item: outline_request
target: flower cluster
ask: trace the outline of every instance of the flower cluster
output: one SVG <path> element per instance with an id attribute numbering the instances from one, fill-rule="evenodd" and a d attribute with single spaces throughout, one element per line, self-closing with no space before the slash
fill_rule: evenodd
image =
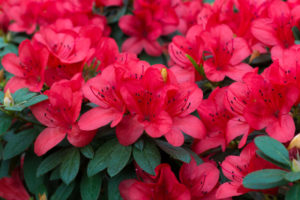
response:
<path id="1" fill-rule="evenodd" d="M 5 104 L 5 96 L 0 111 L 25 123 L 21 126 L 15 124 L 4 131 L 19 135 L 19 130 L 38 125 L 40 131 L 34 141 L 34 153 L 38 156 L 44 156 L 58 149 L 74 148 L 76 153 L 87 147 L 92 148 L 92 156 L 83 155 L 88 158 L 87 175 L 95 163 L 97 173 L 107 168 L 110 176 L 110 166 L 115 164 L 118 172 L 131 168 L 135 173 L 132 179 L 122 180 L 118 186 L 121 195 L 125 200 L 172 199 L 176 200 L 217 199 L 228 199 L 254 191 L 277 195 L 280 184 L 273 184 L 274 187 L 254 188 L 246 187 L 243 181 L 252 172 L 268 169 L 285 171 L 275 157 L 268 158 L 268 152 L 261 149 L 258 142 L 253 142 L 256 135 L 267 135 L 279 143 L 289 143 L 300 128 L 299 107 L 300 91 L 300 0 L 215 0 L 212 5 L 201 0 L 136 0 L 132 2 L 117 0 L 0 0 L 0 34 L 8 44 L 11 34 L 25 34 L 27 38 L 18 44 L 18 53 L 8 52 L 1 59 L 2 67 L 13 76 L 6 75 L 5 85 L 0 84 L 6 94 L 16 94 L 8 97 L 11 105 Z M 22 163 L 15 167 L 11 177 L 0 178 L 0 196 L 9 200 L 26 200 L 30 198 L 22 183 L 22 164 L 24 157 L 20 156 Z M 49 98 L 29 105 L 27 114 L 39 121 L 31 121 L 14 113 L 12 107 L 17 93 L 23 88 L 45 95 Z M 116 160 L 114 150 L 105 150 L 107 141 L 116 137 L 121 148 L 130 149 L 128 159 L 120 164 L 111 163 Z M 187 162 L 180 166 L 174 162 L 165 153 L 176 159 Z M 292 160 L 300 160 L 298 147 L 293 149 L 295 155 Z M 102 136 L 102 129 L 113 130 L 113 134 Z M 69 184 L 64 175 L 62 166 L 59 171 L 65 184 Z M 14 136 L 5 138 L 6 147 Z M 82 165 L 79 160 L 74 179 Z M 144 153 L 149 144 L 154 148 Z M 152 159 L 160 161 L 153 167 Z M 161 154 L 156 145 L 166 152 Z M 153 169 L 142 164 L 147 162 Z M 116 9 L 118 14 L 110 16 Z M 26 156 L 29 145 L 24 150 Z M 99 147 L 94 156 L 93 150 Z M 293 166 L 292 170 L 297 171 L 297 167 Z M 59 163 L 45 173 L 57 167 Z M 219 181 L 220 175 L 225 180 Z M 174 175 L 177 169 L 179 176 Z M 153 62 L 153 58 L 160 62 Z"/>

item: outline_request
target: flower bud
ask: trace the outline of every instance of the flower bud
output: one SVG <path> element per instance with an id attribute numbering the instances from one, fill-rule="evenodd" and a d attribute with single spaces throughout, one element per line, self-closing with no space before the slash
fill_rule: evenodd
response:
<path id="1" fill-rule="evenodd" d="M 3 102 L 4 106 L 9 107 L 14 105 L 14 101 L 12 97 L 9 89 L 7 89 L 7 91 L 5 93 Z"/>
<path id="2" fill-rule="evenodd" d="M 162 68 L 161 70 L 161 74 L 164 81 L 165 82 L 167 82 L 167 79 L 168 73 L 166 68 Z"/>
<path id="3" fill-rule="evenodd" d="M 300 134 L 297 134 L 292 140 L 289 145 L 288 147 L 288 151 L 289 150 L 293 148 L 297 148 L 300 149 Z"/>

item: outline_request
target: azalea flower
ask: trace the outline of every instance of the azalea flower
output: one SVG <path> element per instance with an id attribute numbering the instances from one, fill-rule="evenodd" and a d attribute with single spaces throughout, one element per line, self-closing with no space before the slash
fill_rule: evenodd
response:
<path id="1" fill-rule="evenodd" d="M 50 89 L 45 92 L 49 99 L 35 105 L 30 108 L 33 114 L 41 123 L 47 127 L 40 133 L 36 140 L 34 144 L 34 150 L 37 155 L 40 156 L 44 154 L 55 146 L 60 142 L 67 136 L 68 141 L 73 145 L 77 147 L 82 147 L 88 144 L 93 138 L 96 132 L 94 131 L 86 132 L 88 131 L 81 131 L 78 126 L 76 121 L 79 116 L 81 108 L 82 98 L 82 94 L 81 89 L 83 81 L 81 74 L 77 74 L 70 80 L 63 80 L 52 85 Z"/>
<path id="2" fill-rule="evenodd" d="M 28 87 L 30 91 L 38 92 L 42 89 L 44 82 L 44 74 L 46 66 L 48 59 L 49 52 L 41 44 L 37 43 L 31 43 L 30 40 L 24 40 L 19 47 L 19 56 L 12 53 L 9 53 L 4 56 L 2 60 L 2 64 L 5 70 L 15 75 L 15 76 L 10 79 L 6 85 L 5 90 L 9 89 L 13 93 L 19 89 L 26 87 Z"/>
<path id="3" fill-rule="evenodd" d="M 137 12 L 134 12 L 134 15 L 126 15 L 121 18 L 119 22 L 119 25 L 121 29 L 125 34 L 130 36 L 122 45 L 122 51 L 135 53 L 138 54 L 144 49 L 146 53 L 152 56 L 158 56 L 162 54 L 162 49 L 160 45 L 157 40 L 162 33 L 162 26 L 156 21 L 152 18 L 151 12 L 146 11 L 141 11 Z"/>

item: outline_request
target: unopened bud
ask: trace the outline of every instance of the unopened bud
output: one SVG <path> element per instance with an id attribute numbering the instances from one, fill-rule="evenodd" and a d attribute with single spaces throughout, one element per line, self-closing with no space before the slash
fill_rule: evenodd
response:
<path id="1" fill-rule="evenodd" d="M 0 71 L 0 81 L 1 83 L 4 79 L 4 70 L 2 68 Z"/>
<path id="2" fill-rule="evenodd" d="M 292 140 L 289 145 L 288 148 L 289 150 L 293 148 L 297 148 L 300 149 L 300 134 L 297 134 Z"/>
<path id="3" fill-rule="evenodd" d="M 293 159 L 292 164 L 292 171 L 295 172 L 300 172 L 300 161 L 299 161 L 295 159 Z"/>
<path id="4" fill-rule="evenodd" d="M 9 89 L 7 89 L 7 91 L 5 93 L 3 102 L 4 106 L 9 107 L 14 105 L 14 101 L 12 97 Z"/>
<path id="5" fill-rule="evenodd" d="M 162 68 L 161 70 L 161 74 L 164 82 L 167 82 L 167 79 L 168 73 L 166 68 Z"/>
<path id="6" fill-rule="evenodd" d="M 260 56 L 260 52 L 256 50 L 254 50 L 251 55 L 249 61 L 249 63 L 252 63 L 254 59 Z"/>

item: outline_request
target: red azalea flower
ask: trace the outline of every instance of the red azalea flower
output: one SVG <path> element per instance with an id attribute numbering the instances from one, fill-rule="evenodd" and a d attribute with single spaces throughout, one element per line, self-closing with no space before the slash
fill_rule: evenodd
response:
<path id="1" fill-rule="evenodd" d="M 288 48 L 294 45 L 294 41 L 295 39 L 292 31 L 292 27 L 296 25 L 297 21 L 300 17 L 299 11 L 300 7 L 292 9 L 288 7 L 287 3 L 279 0 L 275 0 L 268 8 L 268 17 L 264 18 L 260 18 L 252 22 L 251 30 L 252 34 L 262 43 L 269 46 L 273 47 L 274 46 L 279 46 L 271 51 L 276 54 L 276 52 L 282 48 Z"/>
<path id="2" fill-rule="evenodd" d="M 120 194 L 124 200 L 149 200 L 153 199 L 158 200 L 190 200 L 191 198 L 190 193 L 187 187 L 179 182 L 168 164 L 161 164 L 155 168 L 156 176 L 148 176 L 151 178 L 147 178 L 147 182 L 143 182 L 133 179 L 122 181 L 119 186 Z"/>
<path id="3" fill-rule="evenodd" d="M 226 24 L 230 26 L 235 24 L 234 18 L 235 16 L 233 4 L 235 2 L 232 0 L 215 0 L 213 4 L 207 4 L 209 3 L 204 4 L 203 8 L 198 15 L 197 19 L 197 23 L 202 26 L 203 26 L 204 29 L 209 30 L 211 28 L 221 24 Z"/>
<path id="4" fill-rule="evenodd" d="M 49 90 L 45 92 L 49 99 L 33 106 L 31 108 L 33 115 L 44 125 L 48 127 L 42 131 L 36 140 L 34 146 L 34 150 L 37 155 L 40 156 L 44 154 L 49 150 L 55 146 L 64 139 L 66 135 L 70 143 L 75 146 L 80 147 L 87 145 L 93 138 L 96 132 L 88 132 L 79 130 L 78 126 L 76 121 L 80 113 L 81 106 L 82 100 L 82 95 L 81 88 L 83 81 L 81 74 L 76 74 L 72 80 L 63 80 L 52 85 L 53 86 Z"/>
<path id="5" fill-rule="evenodd" d="M 5 55 L 2 60 L 2 64 L 5 70 L 15 75 L 15 76 L 10 79 L 6 85 L 5 90 L 9 88 L 12 93 L 21 88 L 28 87 L 30 91 L 38 92 L 42 89 L 44 82 L 44 73 L 45 69 L 48 59 L 49 52 L 41 44 L 37 43 L 32 43 L 28 40 L 24 40 L 19 47 L 19 56 L 15 55 L 16 54 L 10 53 Z"/>
<path id="6" fill-rule="evenodd" d="M 210 95 L 208 99 L 203 100 L 197 110 L 201 119 L 205 125 L 206 131 L 207 136 L 201 140 L 195 140 L 193 147 L 194 151 L 199 154 L 203 152 L 216 147 L 221 146 L 223 151 L 225 151 L 226 145 L 229 141 L 227 139 L 227 125 L 230 119 L 231 119 L 235 116 L 229 112 L 226 108 L 224 104 L 224 97 L 227 90 L 227 86 L 223 88 L 216 88 Z"/>
<path id="7" fill-rule="evenodd" d="M 191 27 L 197 24 L 197 16 L 203 7 L 203 5 L 202 0 L 192 0 L 194 1 L 189 1 L 181 2 L 181 0 L 179 4 L 176 8 L 176 12 L 179 18 L 179 22 L 178 29 L 182 34 L 186 34 L 186 33 L 189 29 Z"/>
<path id="8" fill-rule="evenodd" d="M 107 6 L 122 6 L 123 2 L 122 0 L 96 0 L 96 4 L 98 7 Z"/>
<path id="9" fill-rule="evenodd" d="M 145 130 L 148 135 L 152 137 L 157 138 L 162 136 L 171 130 L 172 120 L 168 113 L 164 110 L 165 106 L 166 94 L 168 87 L 163 78 L 159 69 L 153 67 L 149 67 L 142 75 L 134 74 L 137 76 L 129 76 L 129 78 L 123 82 L 120 90 L 124 101 L 125 102 L 130 113 L 129 115 L 125 116 L 116 129 L 116 132 L 119 142 L 124 145 L 129 145 L 135 142 L 142 134 Z"/>
<path id="10" fill-rule="evenodd" d="M 196 25 L 189 29 L 185 37 L 181 36 L 175 36 L 172 40 L 168 47 L 169 54 L 174 64 L 171 68 L 171 70 L 175 75 L 179 82 L 184 82 L 188 81 L 191 82 L 195 82 L 195 80 L 201 80 L 202 78 L 199 73 L 195 68 L 187 56 L 188 55 L 194 59 L 200 67 L 203 63 L 203 42 L 201 38 L 203 31 L 202 26 Z"/>
<path id="11" fill-rule="evenodd" d="M 134 3 L 134 10 L 138 12 L 143 11 L 149 11 L 152 15 L 154 20 L 158 22 L 159 22 L 160 25 L 161 23 L 162 35 L 167 35 L 173 32 L 177 29 L 179 22 L 179 20 L 175 10 L 176 6 L 176 1 L 172 0 L 135 0 Z"/>
<path id="12" fill-rule="evenodd" d="M 126 15 L 121 18 L 119 22 L 119 25 L 122 31 L 127 35 L 132 36 L 126 40 L 122 45 L 122 51 L 132 52 L 138 54 L 145 48 L 146 53 L 152 56 L 158 56 L 162 54 L 162 49 L 160 45 L 157 40 L 160 36 L 162 32 L 161 25 L 157 21 L 153 20 L 151 13 L 147 11 L 143 11 L 139 12 L 134 12 L 134 15 Z"/>
<path id="13" fill-rule="evenodd" d="M 116 126 L 122 119 L 126 108 L 121 96 L 120 91 L 120 87 L 117 83 L 115 71 L 113 66 L 106 67 L 101 74 L 96 77 L 91 79 L 85 84 L 83 88 L 83 95 L 93 103 L 100 106 L 90 110 L 82 115 L 78 123 L 81 130 L 94 130 L 107 124 L 111 122 L 111 127 Z"/>
<path id="14" fill-rule="evenodd" d="M 202 139 L 205 134 L 205 128 L 203 124 L 200 119 L 190 114 L 195 111 L 200 104 L 202 100 L 203 95 L 202 91 L 196 84 L 188 82 L 178 85 L 179 88 L 175 91 L 170 92 L 167 96 L 167 105 L 166 110 L 172 119 L 172 127 L 170 131 L 165 134 L 167 141 L 174 146 L 181 146 L 184 142 L 184 137 L 182 133 L 183 132 L 197 139 Z"/>
<path id="15" fill-rule="evenodd" d="M 204 56 L 212 56 L 212 58 L 208 58 L 204 63 L 204 70 L 206 75 L 209 80 L 217 82 L 223 80 L 226 76 L 234 80 L 239 80 L 248 72 L 253 71 L 253 68 L 247 64 L 241 62 L 250 55 L 250 51 L 246 41 L 242 38 L 234 37 L 233 33 L 230 28 L 226 25 L 220 25 L 210 29 L 211 31 L 203 33 L 202 37 L 205 42 L 205 49 L 209 52 Z"/>
<path id="16" fill-rule="evenodd" d="M 185 185 L 185 186 L 189 188 L 191 195 L 191 200 L 199 200 L 197 199 L 206 200 L 215 200 L 217 199 L 215 195 L 216 193 L 216 187 L 218 183 L 219 177 L 219 171 L 218 169 L 213 163 L 205 162 L 199 165 L 197 165 L 196 161 L 192 158 L 191 162 L 187 164 L 188 163 L 185 163 L 181 166 L 179 175 L 181 183 Z"/>
<path id="17" fill-rule="evenodd" d="M 5 199 L 6 200 L 28 200 L 31 198 L 30 197 L 23 184 L 21 178 L 21 172 L 20 167 L 19 167 L 13 170 L 11 177 L 5 177 L 0 179 L 0 197 Z"/>
<path id="18" fill-rule="evenodd" d="M 264 160 L 256 155 L 256 148 L 254 143 L 250 143 L 244 148 L 239 156 L 227 156 L 225 160 L 223 161 L 221 165 L 223 173 L 230 181 L 222 184 L 218 189 L 216 195 L 218 199 L 222 198 L 226 198 L 234 196 L 238 196 L 246 193 L 252 191 L 252 190 L 243 187 L 243 178 L 248 174 L 255 171 L 270 168 L 278 168 L 273 164 Z"/>
<path id="19" fill-rule="evenodd" d="M 262 76 L 255 73 L 247 73 L 243 79 L 243 82 L 236 82 L 229 86 L 227 94 L 227 100 L 225 103 L 228 109 L 242 116 L 251 127 L 257 130 L 265 128 L 267 133 L 272 137 L 282 142 L 287 142 L 293 138 L 295 130 L 295 125 L 292 117 L 289 113 L 291 108 L 297 100 L 300 92 L 292 85 L 283 86 L 271 84 L 268 80 L 264 79 Z"/>
<path id="20" fill-rule="evenodd" d="M 44 28 L 39 32 L 35 34 L 34 39 L 40 42 L 46 46 L 52 55 L 56 57 L 59 61 L 66 64 L 77 63 L 82 61 L 86 59 L 89 54 L 90 56 L 90 39 L 81 37 L 77 33 L 71 30 L 68 30 L 57 32 L 53 29 L 49 28 Z"/>

